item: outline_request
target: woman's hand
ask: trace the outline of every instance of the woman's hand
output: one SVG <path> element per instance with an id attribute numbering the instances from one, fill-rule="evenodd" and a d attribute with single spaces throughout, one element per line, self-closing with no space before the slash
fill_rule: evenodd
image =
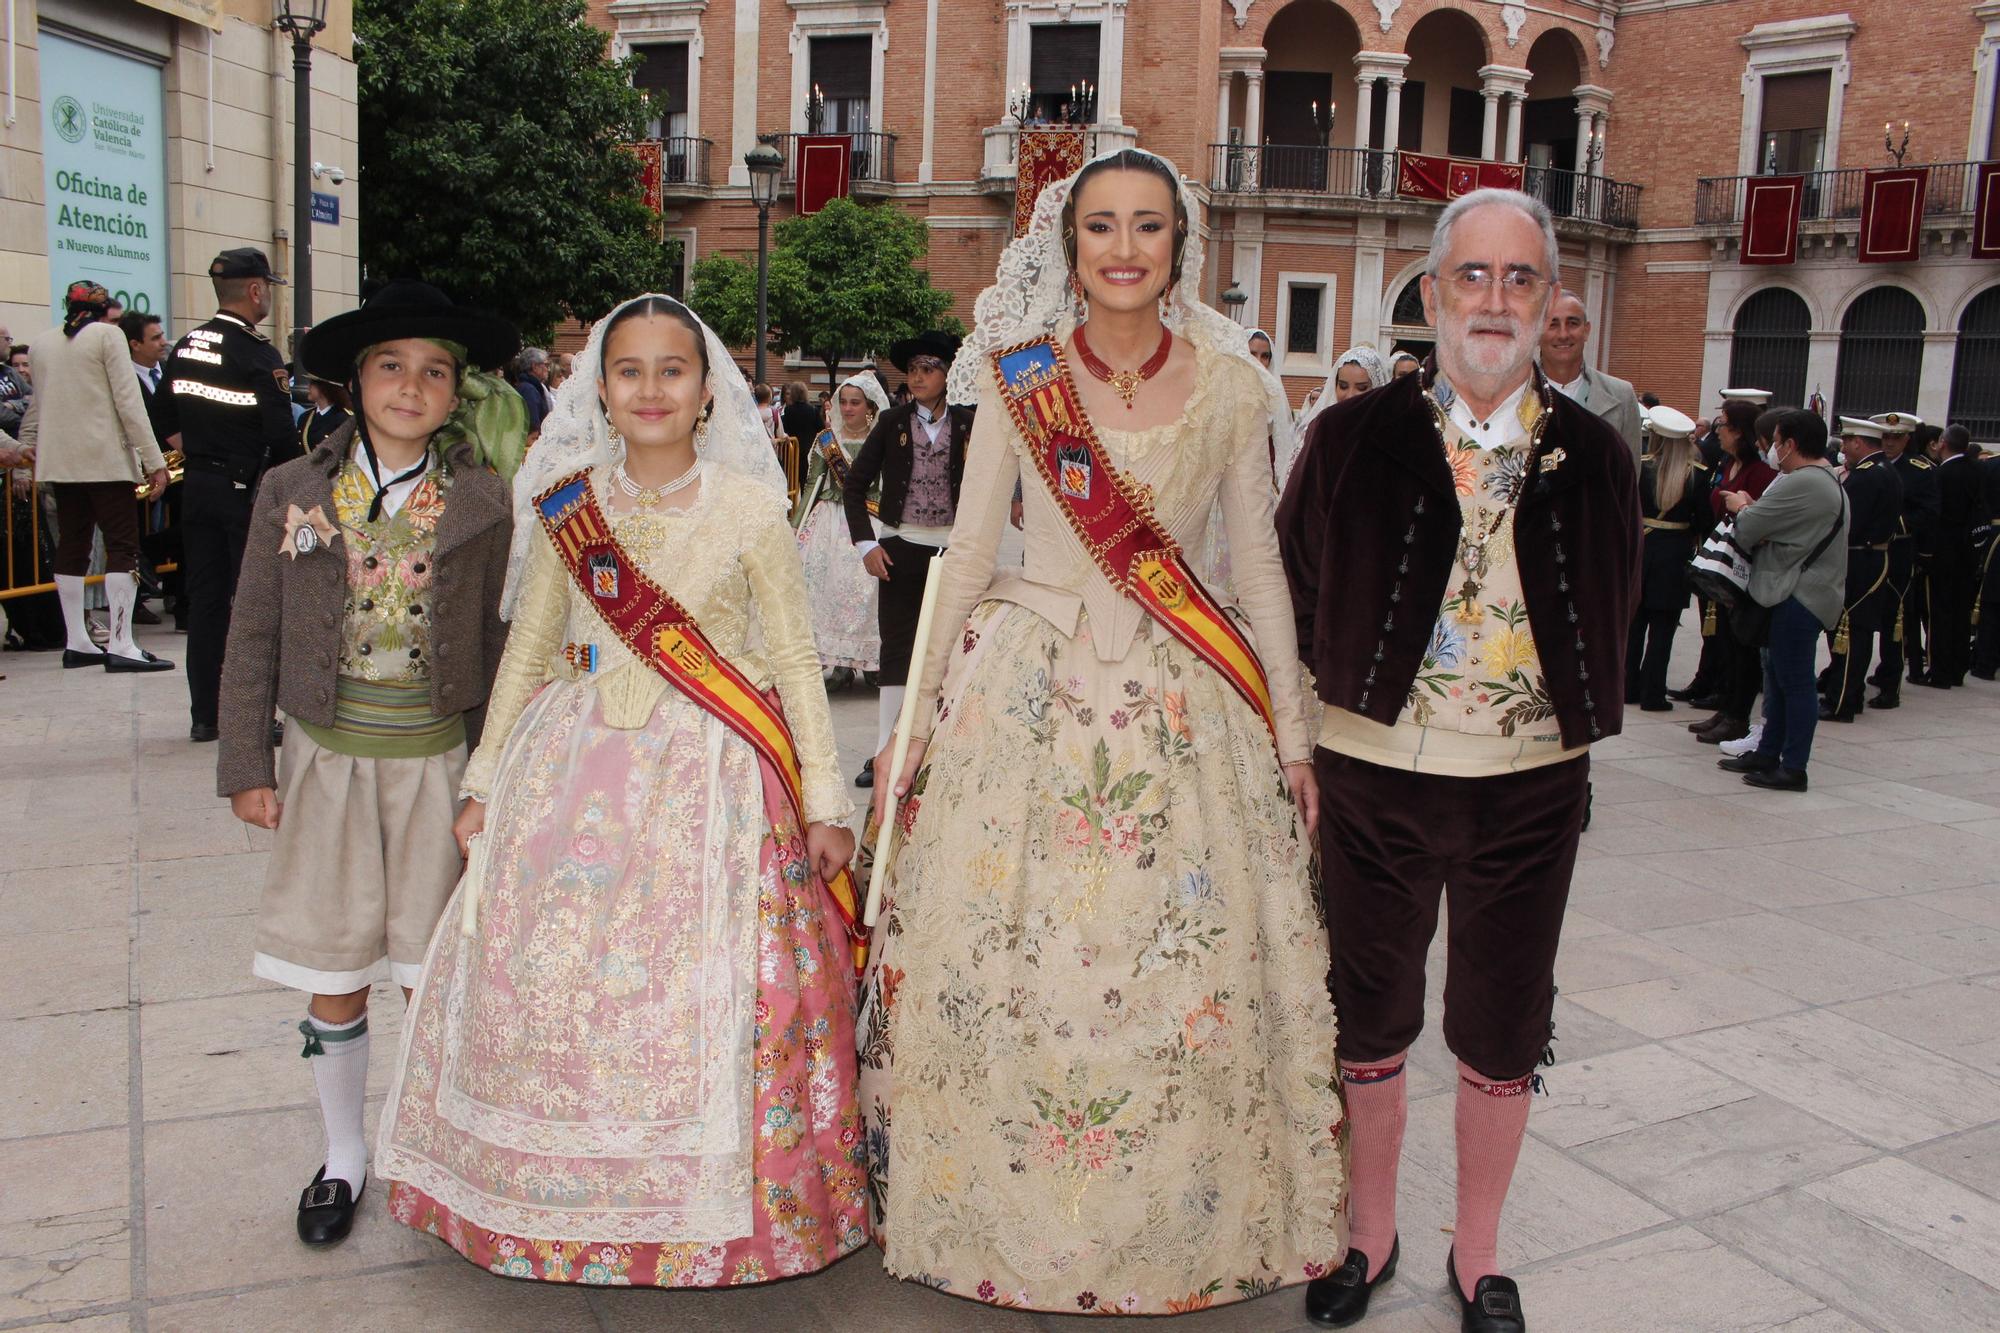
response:
<path id="1" fill-rule="evenodd" d="M 1723 492 L 1722 501 L 1723 505 L 1729 514 L 1734 515 L 1753 502 L 1746 492 L 1738 490 Z"/>
<path id="2" fill-rule="evenodd" d="M 830 882 L 849 864 L 855 851 L 856 841 L 852 832 L 844 826 L 825 823 L 812 823 L 807 828 L 805 838 L 806 851 L 817 875 L 822 881 Z"/>
<path id="3" fill-rule="evenodd" d="M 279 827 L 282 808 L 273 787 L 259 787 L 232 794 L 230 798 L 232 811 L 238 819 L 253 826 L 273 830 Z"/>
<path id="4" fill-rule="evenodd" d="M 893 762 L 894 736 L 877 755 L 874 762 L 875 782 L 872 812 L 872 823 L 879 827 L 885 816 L 888 795 L 892 788 L 899 802 L 907 796 L 915 775 L 921 766 L 927 746 L 924 740 L 912 740 L 908 748 L 901 776 L 892 783 L 889 775 Z"/>
<path id="5" fill-rule="evenodd" d="M 485 820 L 485 802 L 469 797 L 453 823 L 452 832 L 463 858 L 469 857 L 469 845 L 472 837 L 483 833 Z"/>
<path id="6" fill-rule="evenodd" d="M 1282 765 L 1282 771 L 1294 804 L 1300 812 L 1306 838 L 1310 840 L 1315 837 L 1319 815 L 1319 791 L 1313 765 L 1309 760 Z"/>

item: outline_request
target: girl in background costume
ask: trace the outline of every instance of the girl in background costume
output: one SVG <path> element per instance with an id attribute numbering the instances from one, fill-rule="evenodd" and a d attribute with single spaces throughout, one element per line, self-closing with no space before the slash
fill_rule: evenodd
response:
<path id="1" fill-rule="evenodd" d="M 461 868 L 452 830 L 468 748 L 479 741 L 479 724 L 505 636 L 498 612 L 512 523 L 505 484 L 480 466 L 473 385 L 480 365 L 506 360 L 519 344 L 506 324 L 453 307 L 441 291 L 420 282 L 392 282 L 360 308 L 318 324 L 301 343 L 300 360 L 309 375 L 349 385 L 359 412 L 300 458 L 273 468 L 261 482 L 234 602 L 222 681 L 217 788 L 244 822 L 277 831 L 258 917 L 253 973 L 312 995 L 302 1031 L 324 1118 L 327 1156 L 299 1202 L 296 1231 L 307 1245 L 331 1244 L 347 1236 L 366 1182 L 367 1148 L 363 1125 L 369 1050 L 367 1004 L 372 982 L 415 986 L 427 943 Z M 290 717 L 279 763 L 272 758 L 273 705 Z"/>
<path id="2" fill-rule="evenodd" d="M 1274 528 L 1267 432 L 1287 411 L 1234 323 L 1195 300 L 1202 268 L 1191 203 L 1164 159 L 1128 149 L 1043 192 L 1027 235 L 1009 246 L 952 373 L 952 401 L 980 403 L 921 685 L 918 738 L 898 788 L 910 792 L 863 997 L 862 1083 L 876 1219 L 890 1273 L 975 1300 L 1050 1311 L 1166 1314 L 1254 1297 L 1322 1274 L 1344 1254 L 1341 1158 L 1327 948 L 1307 867 L 1315 805 L 1288 600 Z M 1207 598 L 1182 558 L 1221 500 L 1244 621 Z M 1018 479 L 1024 491 L 1024 569 L 995 582 L 994 556 Z M 1102 539 L 1104 564 L 1085 549 L 1082 531 Z"/>
<path id="3" fill-rule="evenodd" d="M 876 672 L 879 668 L 881 647 L 877 607 L 878 580 L 869 574 L 855 551 L 844 510 L 843 495 L 848 468 L 880 412 L 887 410 L 890 401 L 875 374 L 864 372 L 844 380 L 837 394 L 837 421 L 811 443 L 796 521 L 819 661 L 829 676 Z"/>
<path id="4" fill-rule="evenodd" d="M 1386 363 L 1374 348 L 1364 344 L 1351 347 L 1337 359 L 1324 384 L 1310 394 L 1300 413 L 1297 428 L 1291 440 L 1291 451 L 1279 476 L 1282 483 L 1303 444 L 1306 432 L 1316 415 L 1333 405 L 1386 384 L 1390 377 Z"/>
<path id="5" fill-rule="evenodd" d="M 698 1287 L 754 1283 L 817 1271 L 865 1243 L 865 1178 L 854 1092 L 853 991 L 848 815 L 782 476 L 743 378 L 714 334 L 678 301 L 650 294 L 622 304 L 595 328 L 516 482 L 516 537 L 508 581 L 512 625 L 483 743 L 464 774 L 467 872 L 428 953 L 381 1130 L 379 1171 L 392 1180 L 392 1215 L 496 1273 L 553 1282 Z"/>

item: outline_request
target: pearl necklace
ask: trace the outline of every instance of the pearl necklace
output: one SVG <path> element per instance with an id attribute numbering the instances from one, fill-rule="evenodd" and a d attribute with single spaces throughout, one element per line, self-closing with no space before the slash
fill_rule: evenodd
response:
<path id="1" fill-rule="evenodd" d="M 639 508 L 649 510 L 655 508 L 667 497 L 684 489 L 699 479 L 702 471 L 702 463 L 698 460 L 678 477 L 656 488 L 641 487 L 629 477 L 622 462 L 613 469 L 613 477 L 621 491 L 632 499 Z"/>

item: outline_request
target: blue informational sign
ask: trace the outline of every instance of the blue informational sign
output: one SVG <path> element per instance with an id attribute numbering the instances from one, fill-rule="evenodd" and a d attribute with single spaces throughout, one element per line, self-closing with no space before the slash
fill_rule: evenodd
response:
<path id="1" fill-rule="evenodd" d="M 337 195 L 315 191 L 310 193 L 310 208 L 311 220 L 315 223 L 338 225 L 340 220 L 340 201 Z"/>
<path id="2" fill-rule="evenodd" d="M 67 286 L 80 279 L 102 283 L 126 309 L 167 316 L 169 285 L 163 87 L 160 67 L 80 43 L 45 27 L 40 34 L 39 60 L 44 121 L 43 154 L 45 213 L 53 316 L 61 321 Z"/>

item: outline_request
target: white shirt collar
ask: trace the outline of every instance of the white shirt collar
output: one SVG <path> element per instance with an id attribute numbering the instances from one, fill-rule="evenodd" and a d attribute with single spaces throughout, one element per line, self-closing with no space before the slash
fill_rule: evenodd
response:
<path id="1" fill-rule="evenodd" d="M 1520 422 L 1519 413 L 1523 396 L 1533 385 L 1535 379 L 1531 376 L 1496 407 L 1489 418 L 1475 419 L 1462 397 L 1452 392 L 1447 411 L 1448 417 L 1469 442 L 1484 450 L 1490 450 L 1515 443 L 1525 438 L 1526 432 Z"/>

